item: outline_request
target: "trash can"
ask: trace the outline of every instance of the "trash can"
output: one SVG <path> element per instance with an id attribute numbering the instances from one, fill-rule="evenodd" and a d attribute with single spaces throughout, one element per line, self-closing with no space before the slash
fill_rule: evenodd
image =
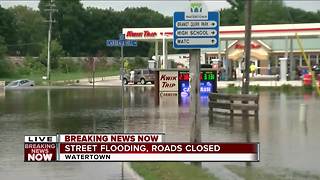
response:
<path id="1" fill-rule="evenodd" d="M 312 75 L 310 74 L 304 74 L 303 77 L 303 85 L 306 86 L 312 86 Z"/>

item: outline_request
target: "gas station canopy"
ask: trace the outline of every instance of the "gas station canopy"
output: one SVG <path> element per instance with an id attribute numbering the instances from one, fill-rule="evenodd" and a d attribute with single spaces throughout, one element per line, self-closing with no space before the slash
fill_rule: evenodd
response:
<path id="1" fill-rule="evenodd" d="M 277 38 L 294 37 L 296 33 L 301 37 L 317 38 L 320 37 L 320 23 L 306 23 L 302 24 L 284 24 L 262 25 L 252 25 L 252 39 L 268 39 Z M 173 28 L 123 28 L 123 34 L 125 34 L 125 38 L 128 39 L 143 41 L 155 41 L 165 39 L 172 41 L 173 37 Z M 220 26 L 220 40 L 235 40 L 244 39 L 245 35 L 245 26 Z"/>

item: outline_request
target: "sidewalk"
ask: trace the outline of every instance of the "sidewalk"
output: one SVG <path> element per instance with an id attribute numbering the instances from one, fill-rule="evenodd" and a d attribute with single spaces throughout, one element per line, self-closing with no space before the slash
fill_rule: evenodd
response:
<path id="1" fill-rule="evenodd" d="M 299 87 L 303 86 L 303 84 L 301 80 L 293 81 L 277 81 L 271 80 L 273 81 L 250 81 L 250 86 L 270 87 L 279 87 L 283 85 L 290 85 L 294 87 Z M 241 87 L 242 82 L 238 80 L 239 81 L 218 81 L 217 84 L 218 88 L 225 88 L 232 84 L 236 87 Z"/>
<path id="2" fill-rule="evenodd" d="M 121 86 L 121 81 L 119 76 L 109 76 L 105 77 L 95 77 L 95 86 Z M 91 85 L 93 84 L 88 81 L 93 79 L 89 78 L 84 78 L 86 79 L 81 79 L 80 78 L 79 83 L 72 84 L 74 85 L 87 86 L 93 86 Z"/>

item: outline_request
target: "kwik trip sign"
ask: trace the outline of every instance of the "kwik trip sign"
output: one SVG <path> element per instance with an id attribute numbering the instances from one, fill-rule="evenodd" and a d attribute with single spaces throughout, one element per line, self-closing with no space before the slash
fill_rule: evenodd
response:
<path id="1" fill-rule="evenodd" d="M 177 92 L 178 90 L 178 71 L 160 71 L 159 74 L 159 91 L 162 92 Z"/>

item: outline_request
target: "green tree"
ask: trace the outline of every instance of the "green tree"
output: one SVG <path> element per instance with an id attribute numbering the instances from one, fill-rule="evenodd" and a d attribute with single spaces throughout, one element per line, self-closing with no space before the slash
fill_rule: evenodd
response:
<path id="1" fill-rule="evenodd" d="M 44 18 L 41 16 L 39 11 L 32 10 L 32 9 L 25 6 L 16 6 L 12 8 L 9 8 L 9 11 L 13 14 L 14 14 L 16 21 L 16 30 L 18 35 L 16 41 L 17 45 L 15 46 L 16 50 L 20 52 L 20 55 L 24 55 L 22 56 L 28 55 L 37 56 L 40 54 L 41 50 L 41 46 L 42 42 L 46 39 L 46 23 L 44 23 Z"/>
<path id="2" fill-rule="evenodd" d="M 2 59 L 5 55 L 7 51 L 7 47 L 4 39 L 1 35 L 0 37 L 0 59 Z"/>
<path id="3" fill-rule="evenodd" d="M 0 37 L 0 77 L 6 77 L 10 75 L 11 73 L 12 75 L 12 68 L 9 62 L 5 59 L 5 55 L 7 51 L 7 49 L 4 38 L 1 35 Z"/>
<path id="4" fill-rule="evenodd" d="M 59 66 L 59 62 L 61 56 L 62 58 L 65 54 L 65 53 L 62 47 L 57 40 L 53 40 L 51 43 L 50 50 L 50 68 L 53 69 L 57 69 Z M 47 46 L 44 46 L 40 55 L 40 59 L 41 63 L 47 66 Z"/>
<path id="5" fill-rule="evenodd" d="M 135 69 L 142 68 L 147 68 L 148 64 L 148 62 L 139 56 L 136 56 L 133 62 L 133 65 Z"/>
<path id="6" fill-rule="evenodd" d="M 39 58 L 34 58 L 30 56 L 26 56 L 24 61 L 23 62 L 23 66 L 18 69 L 18 73 L 21 74 L 25 75 L 36 74 L 44 74 L 46 70 L 45 66 L 40 62 Z"/>
<path id="7" fill-rule="evenodd" d="M 244 1 L 246 0 L 227 0 L 227 2 L 232 6 L 230 7 L 234 10 L 236 10 L 241 13 L 242 13 L 244 9 Z"/>
<path id="8" fill-rule="evenodd" d="M 229 8 L 227 9 L 222 9 L 220 12 L 220 19 L 221 17 L 220 23 L 222 26 L 233 25 L 239 25 L 240 23 L 240 18 L 239 18 L 242 14 L 243 16 L 243 12 L 239 12 L 236 10 Z"/>
<path id="9" fill-rule="evenodd" d="M 252 20 L 252 24 L 277 24 L 282 23 L 282 24 L 290 22 L 287 10 L 283 3 L 283 1 L 279 0 L 276 1 L 272 0 L 267 0 L 263 1 L 254 1 L 252 11 L 253 16 Z M 244 24 L 244 21 L 243 16 L 240 21 L 241 24 Z"/>
<path id="10" fill-rule="evenodd" d="M 61 0 L 57 1 L 54 1 L 56 6 L 57 11 L 53 15 L 54 20 L 57 22 L 53 24 L 53 37 L 57 39 L 61 44 L 64 50 L 72 56 L 81 56 L 81 50 L 86 49 L 86 43 L 83 38 L 86 36 L 85 31 L 86 26 L 83 22 L 85 10 L 79 0 L 70 0 L 66 1 Z M 45 11 L 48 7 L 49 1 L 47 0 L 41 0 L 39 4 L 40 13 L 42 14 L 44 18 L 48 19 L 48 12 Z M 95 31 L 91 33 L 96 33 Z"/>
<path id="11" fill-rule="evenodd" d="M 0 37 L 1 35 L 4 39 L 4 43 L 7 44 L 8 50 L 8 53 L 13 54 L 15 53 L 14 49 L 15 48 L 11 46 L 9 47 L 8 45 L 12 45 L 12 44 L 16 43 L 16 23 L 14 14 L 13 14 L 9 11 L 8 10 L 3 8 L 0 5 Z"/>

